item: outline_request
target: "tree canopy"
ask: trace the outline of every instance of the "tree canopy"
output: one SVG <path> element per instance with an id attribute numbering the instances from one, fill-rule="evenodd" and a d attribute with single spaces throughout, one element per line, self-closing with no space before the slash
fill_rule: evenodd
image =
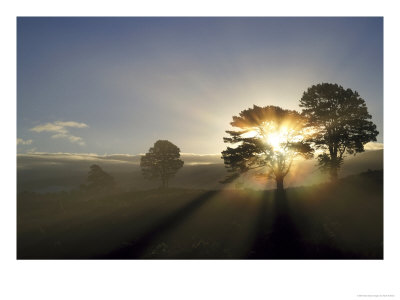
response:
<path id="1" fill-rule="evenodd" d="M 179 169 L 183 167 L 184 163 L 180 158 L 180 149 L 175 145 L 167 140 L 158 140 L 141 159 L 140 164 L 143 176 L 148 179 L 161 179 L 162 187 L 167 187 L 170 179 L 177 173 Z"/>
<path id="2" fill-rule="evenodd" d="M 308 140 L 318 150 L 322 152 L 318 156 L 319 165 L 324 171 L 329 171 L 332 180 L 336 179 L 345 154 L 355 154 L 364 151 L 364 146 L 367 142 L 376 141 L 376 136 L 380 133 L 376 130 L 376 126 L 371 120 L 371 116 L 368 112 L 366 104 L 357 92 L 350 89 L 345 89 L 338 84 L 322 83 L 310 87 L 303 95 L 300 101 L 300 107 L 303 107 L 302 115 L 306 117 L 308 121 L 306 125 L 308 129 L 313 133 Z"/>
<path id="3" fill-rule="evenodd" d="M 261 174 L 276 181 L 277 189 L 283 189 L 283 182 L 285 177 L 290 171 L 294 158 L 301 156 L 307 159 L 313 157 L 313 150 L 308 143 L 304 142 L 304 134 L 303 129 L 306 122 L 305 118 L 295 111 L 283 109 L 276 106 L 271 106 L 261 107 L 254 105 L 253 107 L 242 111 L 238 116 L 233 116 L 233 120 L 230 124 L 240 130 L 225 131 L 230 137 L 224 137 L 224 142 L 234 145 L 234 147 L 229 147 L 221 153 L 226 167 L 231 174 L 226 178 L 224 182 L 230 182 L 244 173 L 253 169 L 259 169 Z"/>

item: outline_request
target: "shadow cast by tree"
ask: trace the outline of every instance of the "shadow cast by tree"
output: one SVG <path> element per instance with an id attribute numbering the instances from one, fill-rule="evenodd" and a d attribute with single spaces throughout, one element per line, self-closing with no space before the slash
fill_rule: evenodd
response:
<path id="1" fill-rule="evenodd" d="M 274 196 L 272 205 L 268 206 L 265 198 L 263 202 L 263 207 L 260 208 L 254 242 L 250 249 L 246 258 L 253 259 L 353 259 L 358 257 L 354 253 L 348 252 L 343 252 L 329 241 L 330 239 L 322 224 L 318 223 L 312 224 L 314 233 L 318 233 L 319 237 L 318 241 L 313 241 L 305 238 L 298 228 L 299 219 L 303 223 L 302 227 L 307 227 L 307 220 L 305 216 L 299 216 L 299 212 L 293 212 L 285 191 L 276 190 Z M 272 221 L 268 221 L 266 217 L 272 217 Z M 269 212 L 266 210 L 272 208 L 273 211 Z M 295 214 L 297 219 L 295 223 Z"/>
<path id="2" fill-rule="evenodd" d="M 292 220 L 285 191 L 283 190 L 275 190 L 272 206 L 266 206 L 267 199 L 263 199 L 263 205 L 260 209 L 260 213 L 258 217 L 257 230 L 255 239 L 247 258 L 258 259 L 293 259 L 303 257 L 303 251 L 299 233 L 296 229 L 296 227 Z M 268 222 L 267 215 L 273 218 L 272 222 Z M 274 210 L 268 214 L 266 210 L 269 208 Z"/>
<path id="3" fill-rule="evenodd" d="M 162 219 L 158 220 L 151 226 L 149 230 L 136 239 L 131 241 L 128 246 L 125 246 L 115 250 L 103 256 L 96 258 L 115 259 L 133 259 L 140 258 L 148 248 L 152 242 L 162 235 L 172 230 L 181 224 L 184 220 L 188 218 L 196 211 L 211 199 L 218 191 L 210 191 L 204 193 L 192 200 L 182 207 L 174 212 L 168 215 Z M 132 224 L 134 227 L 134 220 Z"/>

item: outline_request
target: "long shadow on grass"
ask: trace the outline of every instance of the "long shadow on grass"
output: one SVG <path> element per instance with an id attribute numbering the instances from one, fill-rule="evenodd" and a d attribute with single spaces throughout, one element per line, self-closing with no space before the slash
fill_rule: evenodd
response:
<path id="1" fill-rule="evenodd" d="M 248 257 L 254 259 L 290 259 L 303 257 L 303 246 L 300 241 L 300 235 L 295 226 L 292 220 L 285 191 L 275 191 L 272 208 L 273 212 L 268 215 L 273 217 L 272 227 L 270 226 L 268 221 L 267 206 L 267 192 L 265 195 L 258 219 L 257 231 L 255 240 Z"/>
<path id="2" fill-rule="evenodd" d="M 198 209 L 211 199 L 218 191 L 208 191 L 197 197 L 176 211 L 170 214 L 152 225 L 150 229 L 139 238 L 134 240 L 128 245 L 113 251 L 103 256 L 95 257 L 101 259 L 131 259 L 140 258 L 145 252 L 151 243 L 163 234 L 172 230 L 178 226 L 182 222 L 189 217 Z"/>
<path id="3" fill-rule="evenodd" d="M 272 227 L 267 221 L 268 216 L 267 211 L 267 204 L 268 196 L 264 197 L 263 205 L 260 211 L 256 236 L 253 246 L 247 258 L 254 259 L 351 259 L 358 258 L 352 253 L 345 253 L 340 250 L 329 242 L 322 228 L 322 224 L 314 224 L 313 231 L 321 234 L 325 237 L 317 243 L 306 239 L 302 235 L 293 220 L 295 214 L 302 219 L 301 224 L 307 224 L 307 217 L 300 212 L 295 211 L 291 211 L 285 191 L 275 191 L 274 198 L 274 202 L 271 208 L 273 207 L 273 213 L 268 215 L 273 218 Z"/>

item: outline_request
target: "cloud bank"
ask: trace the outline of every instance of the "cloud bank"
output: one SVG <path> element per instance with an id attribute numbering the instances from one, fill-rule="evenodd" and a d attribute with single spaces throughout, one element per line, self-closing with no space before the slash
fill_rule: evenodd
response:
<path id="1" fill-rule="evenodd" d="M 32 151 L 32 152 L 24 154 L 18 154 L 18 158 L 19 162 L 18 167 L 21 168 L 29 166 L 32 162 L 48 162 L 67 163 L 75 161 L 90 161 L 98 163 L 128 164 L 139 165 L 142 154 L 133 155 L 131 154 L 117 154 L 101 155 L 94 153 L 69 153 L 61 152 L 57 153 L 37 152 Z M 181 158 L 184 162 L 186 166 L 191 165 L 204 165 L 223 164 L 223 160 L 221 158 L 221 154 L 218 153 L 214 154 L 181 153 Z M 383 150 L 383 143 L 374 143 L 372 142 L 365 145 L 365 149 L 368 153 L 370 151 Z M 353 156 L 348 156 L 347 159 L 353 158 Z"/>
<path id="2" fill-rule="evenodd" d="M 18 168 L 30 167 L 33 164 L 66 164 L 81 161 L 86 161 L 96 163 L 139 165 L 140 163 L 141 155 L 120 154 L 100 155 L 93 153 L 63 153 L 30 152 L 25 154 L 18 154 Z M 185 165 L 200 165 L 223 164 L 223 161 L 220 154 L 202 154 L 182 153 L 181 158 L 185 163 Z"/>
<path id="3" fill-rule="evenodd" d="M 60 121 L 38 125 L 29 130 L 38 133 L 44 132 L 48 132 L 55 133 L 50 138 L 57 139 L 66 139 L 73 143 L 83 146 L 85 145 L 83 138 L 74 135 L 70 133 L 69 128 L 87 128 L 88 124 L 71 121 L 64 122 Z"/>

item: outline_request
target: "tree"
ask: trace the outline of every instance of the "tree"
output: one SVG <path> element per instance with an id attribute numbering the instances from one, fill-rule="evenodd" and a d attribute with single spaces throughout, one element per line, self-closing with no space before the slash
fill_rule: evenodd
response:
<path id="1" fill-rule="evenodd" d="M 344 89 L 341 85 L 326 83 L 311 86 L 303 95 L 300 101 L 300 107 L 303 107 L 302 114 L 308 119 L 307 126 L 308 130 L 313 133 L 308 141 L 313 144 L 316 150 L 320 150 L 322 153 L 318 155 L 318 161 L 321 169 L 330 173 L 331 180 L 336 180 L 338 176 L 338 171 L 342 165 L 345 154 L 356 154 L 364 151 L 364 146 L 367 142 L 376 141 L 376 137 L 379 133 L 376 129 L 376 125 L 370 121 L 372 117 L 368 112 L 365 102 L 356 91 L 349 89 Z"/>
<path id="2" fill-rule="evenodd" d="M 141 167 L 143 176 L 148 179 L 161 179 L 162 185 L 163 188 L 168 187 L 168 183 L 170 179 L 177 173 L 179 169 L 183 167 L 184 162 L 180 158 L 180 149 L 175 145 L 167 140 L 158 140 L 141 159 L 140 165 Z"/>
<path id="3" fill-rule="evenodd" d="M 239 128 L 239 130 L 226 132 L 231 137 L 224 137 L 224 142 L 235 145 L 235 147 L 229 147 L 221 153 L 225 164 L 231 174 L 222 182 L 230 182 L 244 173 L 254 169 L 262 170 L 260 174 L 270 179 L 276 180 L 277 190 L 283 190 L 284 186 L 284 178 L 290 171 L 294 158 L 301 156 L 307 159 L 313 157 L 313 150 L 308 143 L 304 143 L 303 128 L 306 119 L 297 112 L 290 110 L 286 110 L 276 106 L 271 106 L 261 107 L 254 105 L 253 107 L 240 112 L 239 116 L 233 116 L 233 122 L 229 123 L 234 127 Z"/>
<path id="4" fill-rule="evenodd" d="M 86 185 L 81 186 L 85 189 L 89 191 L 104 191 L 111 190 L 115 188 L 115 182 L 113 177 L 104 171 L 103 170 L 99 165 L 95 164 L 94 164 L 90 166 L 90 171 L 88 172 L 88 176 L 86 181 Z"/>

